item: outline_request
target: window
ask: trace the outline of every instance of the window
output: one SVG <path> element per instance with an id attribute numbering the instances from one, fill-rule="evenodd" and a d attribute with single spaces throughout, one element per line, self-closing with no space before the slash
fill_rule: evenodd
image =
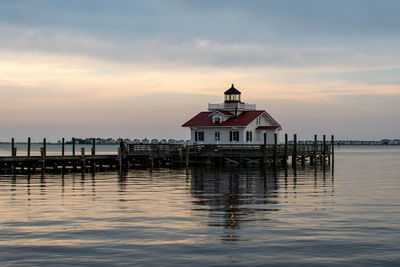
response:
<path id="1" fill-rule="evenodd" d="M 232 95 L 225 95 L 225 101 L 240 101 L 240 96 L 239 94 L 236 94 Z"/>
<path id="2" fill-rule="evenodd" d="M 217 131 L 215 133 L 215 141 L 220 141 L 220 133 L 221 132 Z"/>
<path id="3" fill-rule="evenodd" d="M 204 141 L 204 132 L 202 131 L 196 131 L 195 134 L 195 139 L 196 143 L 198 141 Z"/>
<path id="4" fill-rule="evenodd" d="M 246 131 L 246 141 L 248 142 L 252 142 L 252 131 Z"/>
<path id="5" fill-rule="evenodd" d="M 256 122 L 257 125 L 260 125 L 261 123 L 261 117 L 257 117 Z"/>
<path id="6" fill-rule="evenodd" d="M 221 118 L 219 117 L 215 117 L 214 119 L 214 123 L 220 123 L 221 122 Z"/>
<path id="7" fill-rule="evenodd" d="M 239 132 L 237 131 L 230 131 L 230 142 L 238 142 L 239 140 Z"/>

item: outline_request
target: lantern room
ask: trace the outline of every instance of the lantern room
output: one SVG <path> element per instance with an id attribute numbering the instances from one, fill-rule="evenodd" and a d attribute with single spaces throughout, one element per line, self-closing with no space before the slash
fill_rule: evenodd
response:
<path id="1" fill-rule="evenodd" d="M 224 98 L 226 103 L 242 102 L 241 101 L 240 96 L 241 96 L 241 92 L 234 87 L 234 84 L 232 84 L 231 88 L 224 92 Z"/>

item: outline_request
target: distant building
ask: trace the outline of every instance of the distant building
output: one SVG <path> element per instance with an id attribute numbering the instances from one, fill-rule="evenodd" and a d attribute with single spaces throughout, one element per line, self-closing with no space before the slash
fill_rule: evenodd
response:
<path id="1" fill-rule="evenodd" d="M 191 144 L 264 144 L 263 134 L 267 133 L 267 144 L 274 144 L 274 134 L 281 132 L 281 125 L 275 120 L 265 110 L 256 110 L 256 105 L 241 102 L 241 92 L 235 88 L 233 84 L 231 88 L 224 92 L 224 103 L 220 104 L 208 104 L 208 111 L 201 112 L 182 125 L 182 127 L 189 127 L 191 134 Z"/>

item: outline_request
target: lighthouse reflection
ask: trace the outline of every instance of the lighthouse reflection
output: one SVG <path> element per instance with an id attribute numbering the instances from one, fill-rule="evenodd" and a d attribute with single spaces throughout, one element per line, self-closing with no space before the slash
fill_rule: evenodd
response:
<path id="1" fill-rule="evenodd" d="M 258 221 L 271 220 L 268 215 L 278 210 L 276 207 L 279 185 L 277 182 L 277 174 L 274 172 L 262 171 L 258 169 L 225 169 L 221 170 L 199 169 L 192 169 L 190 186 L 191 194 L 196 198 L 193 202 L 193 209 L 197 211 L 201 210 L 205 210 L 209 212 L 207 225 L 221 227 L 227 230 L 221 237 L 224 242 L 231 242 L 239 240 L 238 232 L 244 222 L 248 225 L 254 224 Z"/>
<path id="2" fill-rule="evenodd" d="M 197 213 L 204 212 L 203 216 L 207 216 L 207 225 L 212 226 L 216 229 L 223 229 L 223 234 L 218 230 L 218 234 L 223 242 L 233 242 L 246 240 L 247 233 L 255 228 L 275 229 L 283 221 L 287 220 L 291 213 L 301 211 L 305 214 L 317 212 L 321 202 L 329 204 L 329 196 L 334 195 L 334 178 L 326 179 L 326 174 L 321 170 L 315 170 L 307 168 L 299 169 L 294 175 L 284 170 L 273 171 L 273 170 L 255 168 L 251 169 L 205 169 L 197 168 L 191 170 L 190 191 L 193 197 L 192 208 Z M 290 219 L 295 221 L 298 217 Z M 315 205 L 316 201 L 320 204 Z"/>

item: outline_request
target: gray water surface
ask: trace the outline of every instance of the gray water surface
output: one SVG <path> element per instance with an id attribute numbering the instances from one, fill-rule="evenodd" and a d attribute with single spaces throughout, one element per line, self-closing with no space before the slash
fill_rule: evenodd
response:
<path id="1" fill-rule="evenodd" d="M 0 175 L 0 260 L 2 266 L 96 266 L 100 265 L 115 266 L 155 266 L 210 266 L 233 265 L 241 266 L 290 265 L 359 265 L 400 265 L 400 147 L 376 147 L 341 147 L 337 149 L 334 176 L 329 169 L 325 172 L 307 167 L 303 169 L 276 172 L 254 168 L 244 168 L 171 170 L 167 169 L 154 170 L 152 174 L 147 170 L 131 170 L 121 177 L 115 172 L 89 174 L 41 175 Z"/>

